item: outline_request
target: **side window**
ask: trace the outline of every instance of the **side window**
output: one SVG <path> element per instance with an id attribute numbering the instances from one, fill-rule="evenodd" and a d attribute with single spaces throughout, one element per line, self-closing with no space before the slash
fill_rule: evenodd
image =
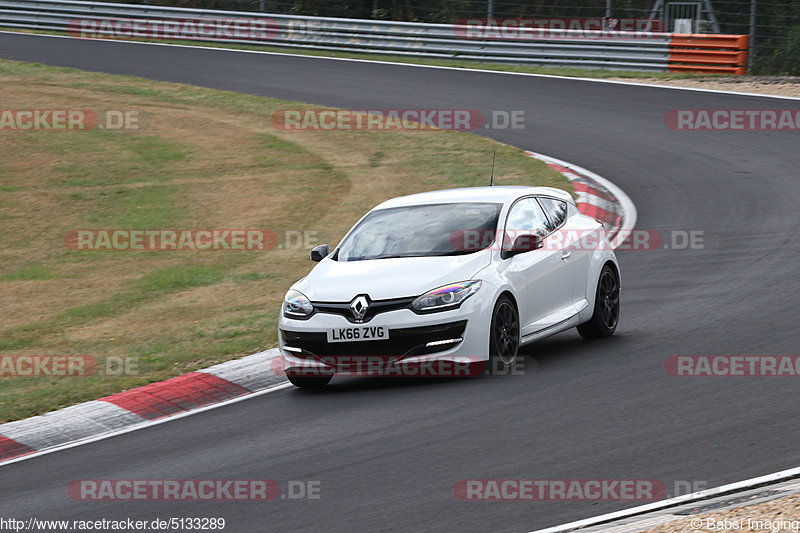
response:
<path id="1" fill-rule="evenodd" d="M 548 230 L 553 231 L 563 224 L 567 215 L 567 203 L 563 201 L 550 198 L 540 198 L 539 200 L 549 219 Z"/>
<path id="2" fill-rule="evenodd" d="M 519 201 L 513 205 L 508 215 L 506 224 L 505 239 L 506 243 L 513 243 L 514 239 L 521 234 L 537 234 L 544 238 L 549 232 L 548 227 L 549 223 L 543 211 L 536 198 L 527 198 Z"/>

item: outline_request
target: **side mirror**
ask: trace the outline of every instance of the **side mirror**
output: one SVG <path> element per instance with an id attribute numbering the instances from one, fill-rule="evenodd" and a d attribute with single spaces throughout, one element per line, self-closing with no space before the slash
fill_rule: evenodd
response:
<path id="1" fill-rule="evenodd" d="M 327 244 L 319 245 L 312 249 L 310 256 L 313 261 L 319 262 L 330 253 L 330 246 Z"/>
<path id="2" fill-rule="evenodd" d="M 535 234 L 524 234 L 516 237 L 510 249 L 503 251 L 503 259 L 538 249 L 542 247 L 542 236 Z"/>

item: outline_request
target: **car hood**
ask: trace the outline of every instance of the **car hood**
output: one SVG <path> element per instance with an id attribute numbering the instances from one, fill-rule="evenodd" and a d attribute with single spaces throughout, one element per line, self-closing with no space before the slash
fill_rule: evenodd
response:
<path id="1" fill-rule="evenodd" d="M 350 302 L 356 295 L 365 294 L 373 300 L 378 300 L 418 296 L 432 289 L 451 283 L 469 280 L 478 272 L 491 262 L 491 253 L 489 249 L 465 255 L 429 257 L 392 258 L 345 262 L 338 262 L 326 257 L 304 278 L 292 287 L 304 294 L 312 301 L 319 302 Z"/>

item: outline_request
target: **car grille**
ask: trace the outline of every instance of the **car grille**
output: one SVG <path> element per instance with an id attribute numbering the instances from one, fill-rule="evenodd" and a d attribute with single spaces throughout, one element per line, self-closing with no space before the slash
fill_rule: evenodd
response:
<path id="1" fill-rule="evenodd" d="M 426 343 L 462 337 L 467 321 L 461 321 L 431 326 L 393 329 L 389 329 L 389 339 L 384 341 L 372 341 L 328 343 L 326 333 L 312 333 L 281 330 L 284 343 L 289 346 L 301 349 L 308 355 L 324 356 L 328 355 L 339 356 L 366 356 L 370 355 L 385 356 L 400 356 L 423 355 L 451 348 L 454 344 L 450 345 L 426 347 Z"/>
<path id="2" fill-rule="evenodd" d="M 415 300 L 415 296 L 408 298 L 404 298 L 369 301 L 369 306 L 362 322 L 366 323 L 380 313 L 402 309 L 411 309 L 411 303 Z M 356 321 L 350 308 L 350 303 L 339 303 L 311 302 L 316 313 L 335 314 L 345 317 L 350 323 L 355 323 Z"/>

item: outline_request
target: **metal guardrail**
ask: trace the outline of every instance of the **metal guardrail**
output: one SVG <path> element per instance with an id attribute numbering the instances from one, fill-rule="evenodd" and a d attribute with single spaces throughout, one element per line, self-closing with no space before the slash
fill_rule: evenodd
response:
<path id="1" fill-rule="evenodd" d="M 616 32 L 573 30 L 546 30 L 524 36 L 480 38 L 468 37 L 471 27 L 460 25 L 435 24 L 301 16 L 69 0 L 0 0 L 0 27 L 66 32 L 74 36 L 138 40 L 157 37 L 169 40 L 189 40 L 321 50 L 399 55 L 429 58 L 465 59 L 491 62 L 649 71 L 668 71 L 674 59 L 680 60 L 680 70 L 691 70 L 692 50 L 685 48 L 687 40 L 683 38 L 679 55 L 672 45 L 673 35 L 666 33 Z M 701 46 L 706 57 L 718 60 L 724 56 L 708 55 L 716 40 Z M 197 29 L 217 23 L 216 31 L 202 32 Z M 174 29 L 190 27 L 197 33 L 188 34 Z M 708 36 L 694 35 L 694 42 L 699 43 Z M 729 56 L 739 61 L 740 55 Z M 724 69 L 719 62 L 716 70 Z"/>
<path id="2" fill-rule="evenodd" d="M 161 22 L 168 20 L 246 19 L 261 21 L 269 28 L 269 39 L 208 36 L 197 36 L 190 40 L 287 47 L 314 50 L 331 50 L 511 63 L 659 71 L 667 70 L 669 53 L 669 34 L 650 34 L 644 38 L 633 35 L 629 38 L 610 37 L 601 31 L 561 30 L 558 36 L 530 39 L 499 39 L 483 40 L 463 38 L 466 27 L 446 24 L 432 24 L 267 14 L 248 12 L 207 10 L 141 5 L 63 0 L 0 0 L 0 26 L 18 28 L 67 32 L 81 37 L 80 20 L 101 22 L 110 19 Z M 97 28 L 92 34 L 99 37 L 120 38 L 114 29 Z"/>

